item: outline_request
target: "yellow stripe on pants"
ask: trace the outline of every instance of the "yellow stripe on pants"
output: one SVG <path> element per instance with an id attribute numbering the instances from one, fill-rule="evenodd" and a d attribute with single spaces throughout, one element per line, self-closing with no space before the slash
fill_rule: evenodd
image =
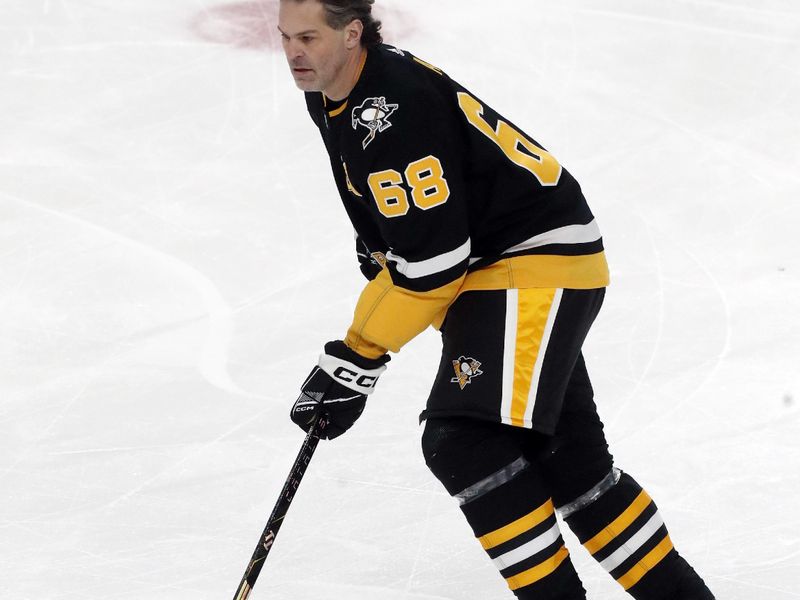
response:
<path id="1" fill-rule="evenodd" d="M 549 315 L 556 293 L 556 289 L 552 288 L 519 289 L 517 329 L 514 365 L 514 381 L 511 408 L 511 424 L 515 426 L 524 426 L 524 417 L 526 412 L 534 369 L 541 346 Z"/>

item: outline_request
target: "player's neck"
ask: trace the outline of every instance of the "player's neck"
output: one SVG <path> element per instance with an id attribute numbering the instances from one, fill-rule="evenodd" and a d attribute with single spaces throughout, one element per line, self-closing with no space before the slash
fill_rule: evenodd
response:
<path id="1" fill-rule="evenodd" d="M 366 59 L 367 49 L 359 45 L 357 49 L 350 54 L 347 61 L 343 67 L 339 77 L 327 89 L 323 90 L 324 95 L 331 100 L 336 101 L 341 101 L 348 97 L 358 81 Z"/>

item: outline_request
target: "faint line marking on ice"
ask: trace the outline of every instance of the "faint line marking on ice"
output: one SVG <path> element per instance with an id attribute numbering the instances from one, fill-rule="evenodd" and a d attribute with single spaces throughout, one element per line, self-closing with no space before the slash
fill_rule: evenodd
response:
<path id="1" fill-rule="evenodd" d="M 725 580 L 737 584 L 737 586 L 742 586 L 764 590 L 768 590 L 775 593 L 787 594 L 792 597 L 800 598 L 800 593 L 793 592 L 773 586 L 758 584 L 751 581 L 746 581 L 740 578 L 721 575 L 713 575 L 713 580 Z"/>
<path id="2" fill-rule="evenodd" d="M 429 526 L 433 504 L 435 496 L 430 495 L 428 500 L 424 522 L 420 525 L 421 532 L 414 556 L 414 560 L 406 582 L 405 592 L 412 592 L 412 587 L 417 573 L 423 550 L 427 545 Z"/>
<path id="3" fill-rule="evenodd" d="M 580 9 L 575 12 L 581 13 L 635 21 L 644 23 L 695 30 L 700 32 L 744 38 L 773 43 L 781 43 L 789 45 L 797 45 L 800 41 L 796 39 L 778 37 L 728 29 L 700 25 L 693 23 L 678 21 L 628 13 L 618 12 L 596 9 Z"/>
<path id="4" fill-rule="evenodd" d="M 693 390 L 673 404 L 656 418 L 639 428 L 634 433 L 618 438 L 622 440 L 633 435 L 640 435 L 649 429 L 658 425 L 659 421 L 681 410 L 687 403 L 691 402 L 704 387 L 708 384 L 719 369 L 724 359 L 730 351 L 731 337 L 731 311 L 726 292 L 722 287 L 708 268 L 702 263 L 698 257 L 684 245 L 676 245 L 678 250 L 682 252 L 691 259 L 711 284 L 712 289 L 716 291 L 722 305 L 725 319 L 724 338 L 721 349 L 713 358 L 713 365 L 706 369 L 705 374 L 700 382 L 695 385 Z M 649 235 L 655 228 L 645 220 Z M 630 395 L 624 404 L 626 404 L 632 399 L 634 395 Z M 621 410 L 617 415 L 621 415 L 625 411 Z M 659 282 L 664 278 L 659 275 Z M 656 344 L 656 353 L 658 344 Z"/>
<path id="5" fill-rule="evenodd" d="M 45 207 L 30 201 L 0 191 L 0 196 L 16 203 L 50 216 L 55 217 L 112 239 L 144 254 L 164 266 L 175 271 L 199 292 L 206 308 L 209 320 L 208 331 L 197 366 L 198 370 L 204 379 L 216 387 L 229 393 L 249 398 L 262 398 L 244 390 L 235 384 L 227 371 L 227 359 L 229 346 L 233 335 L 233 310 L 225 301 L 214 283 L 195 268 L 181 260 L 162 251 L 91 222 L 67 213 Z"/>
<path id="6" fill-rule="evenodd" d="M 446 496 L 446 492 L 442 491 L 404 486 L 355 479 L 351 478 L 337 477 L 320 474 L 316 476 L 322 480 L 335 481 L 333 482 L 361 485 L 374 488 L 394 490 L 436 496 Z"/>
<path id="7" fill-rule="evenodd" d="M 640 390 L 655 361 L 663 337 L 665 316 L 664 285 L 664 276 L 662 258 L 652 233 L 651 227 L 643 216 L 638 214 L 647 234 L 655 260 L 656 276 L 658 287 L 658 311 L 656 335 L 648 361 L 636 380 L 634 387 L 617 409 L 616 415 L 608 424 L 613 427 L 628 412 L 626 408 L 637 397 Z"/>
<path id="8" fill-rule="evenodd" d="M 99 376 L 103 371 L 108 363 L 118 355 L 121 345 L 117 345 L 114 350 L 98 365 L 94 365 L 91 369 L 88 377 L 79 390 L 72 395 L 60 408 L 47 425 L 37 431 L 38 436 L 38 440 L 44 440 L 49 433 L 64 417 L 75 404 L 81 399 L 88 388 Z M 26 449 L 15 461 L 13 464 L 0 469 L 0 479 L 13 472 L 33 454 L 36 448 L 35 444 L 30 444 Z"/>
<path id="9" fill-rule="evenodd" d="M 401 597 L 395 593 L 394 589 L 383 586 L 352 583 L 341 583 L 330 579 L 324 581 L 320 580 L 314 581 L 309 580 L 304 582 L 304 587 L 323 587 L 326 593 L 320 597 L 368 598 L 377 598 L 385 596 L 393 599 L 397 599 Z M 416 592 L 404 591 L 402 598 L 412 598 L 422 600 L 451 600 L 452 596 L 443 596 L 436 594 L 430 594 L 422 592 Z M 362 592 L 357 595 L 352 595 L 353 591 Z M 351 593 L 345 595 L 341 595 L 346 590 Z M 391 593 L 387 595 L 387 588 Z M 289 585 L 293 584 L 290 580 Z M 339 590 L 334 593 L 333 590 Z"/>
<path id="10" fill-rule="evenodd" d="M 278 11 L 278 3 L 272 0 L 244 0 L 205 7 L 192 16 L 188 21 L 188 27 L 193 34 L 208 43 L 230 46 L 245 50 L 270 50 L 277 53 L 282 47 L 277 27 Z M 415 33 L 418 28 L 412 14 L 408 11 L 393 7 L 378 6 L 375 12 L 378 19 L 390 24 L 390 31 L 384 27 L 383 33 L 386 39 L 398 40 Z"/>
<path id="11" fill-rule="evenodd" d="M 781 11 L 749 6 L 740 6 L 728 4 L 724 2 L 719 2 L 708 0 L 677 0 L 686 4 L 692 4 L 697 6 L 708 7 L 725 10 L 732 12 L 744 12 L 748 14 L 755 14 L 773 16 L 783 19 L 800 18 L 800 13 L 793 13 L 786 11 Z"/>
<path id="12" fill-rule="evenodd" d="M 184 464 L 191 459 L 225 439 L 247 425 L 259 419 L 266 413 L 272 410 L 272 407 L 268 406 L 267 407 L 235 425 L 215 438 L 206 443 L 199 445 L 196 450 L 187 454 L 172 464 L 166 467 L 159 472 L 128 491 L 120 495 L 106 504 L 104 508 L 113 508 L 121 502 L 128 500 L 159 479 L 163 476 Z"/>
<path id="13" fill-rule="evenodd" d="M 713 288 L 717 293 L 723 307 L 725 319 L 725 332 L 722 347 L 716 356 L 714 356 L 714 364 L 706 373 L 706 375 L 693 391 L 672 408 L 672 412 L 676 411 L 682 406 L 692 400 L 706 385 L 717 371 L 730 350 L 731 340 L 731 323 L 732 321 L 731 310 L 727 294 L 716 278 L 713 274 L 692 251 L 687 248 L 686 245 L 682 245 L 681 249 L 696 265 L 711 283 Z"/>
<path id="14" fill-rule="evenodd" d="M 6 305 L 10 302 L 14 294 L 20 290 L 27 281 L 32 272 L 34 263 L 32 245 L 30 241 L 27 241 L 24 246 L 26 253 L 24 260 L 24 270 L 11 289 L 7 290 L 0 299 L 0 311 L 4 310 Z M 18 248 L 0 255 L 0 259 L 4 259 L 9 256 L 11 256 L 21 250 Z"/>
<path id="15" fill-rule="evenodd" d="M 91 448 L 53 452 L 48 453 L 48 456 L 62 456 L 77 455 L 111 453 L 138 452 L 145 451 L 175 449 L 187 448 L 197 444 L 188 442 L 187 443 L 139 446 L 98 448 Z"/>

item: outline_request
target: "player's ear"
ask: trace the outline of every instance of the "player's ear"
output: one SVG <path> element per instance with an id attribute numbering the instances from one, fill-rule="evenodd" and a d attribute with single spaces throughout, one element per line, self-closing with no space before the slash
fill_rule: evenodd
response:
<path id="1" fill-rule="evenodd" d="M 360 19 L 355 19 L 345 26 L 345 42 L 346 46 L 350 51 L 360 45 L 363 30 L 363 24 Z"/>

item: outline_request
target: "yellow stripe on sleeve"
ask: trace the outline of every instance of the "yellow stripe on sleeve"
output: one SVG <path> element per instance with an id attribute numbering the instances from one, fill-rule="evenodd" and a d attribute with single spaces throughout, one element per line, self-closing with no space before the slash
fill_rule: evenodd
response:
<path id="1" fill-rule="evenodd" d="M 535 527 L 554 514 L 554 505 L 550 499 L 541 506 L 530 513 L 518 519 L 507 525 L 482 536 L 477 538 L 485 550 L 488 550 L 506 542 Z"/>
<path id="2" fill-rule="evenodd" d="M 364 288 L 357 304 L 353 321 L 344 340 L 347 346 L 359 354 L 368 358 L 377 358 L 389 350 L 396 352 L 405 344 L 430 326 L 437 314 L 445 310 L 454 300 L 463 281 L 463 276 L 439 288 L 424 292 L 416 292 L 397 286 L 393 283 L 388 269 L 384 268 L 379 275 Z"/>
<path id="3" fill-rule="evenodd" d="M 591 553 L 589 554 L 594 554 L 603 548 L 635 521 L 649 505 L 652 501 L 647 492 L 643 490 L 628 508 L 616 519 L 591 539 L 582 545 Z"/>

